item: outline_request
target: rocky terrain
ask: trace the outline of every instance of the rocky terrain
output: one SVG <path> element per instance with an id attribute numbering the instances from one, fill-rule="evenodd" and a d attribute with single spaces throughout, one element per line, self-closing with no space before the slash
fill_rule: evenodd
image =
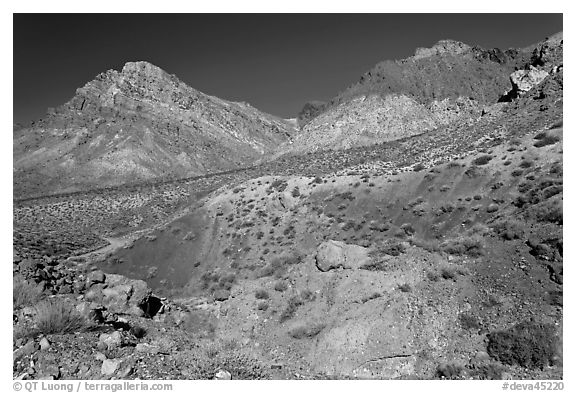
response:
<path id="1" fill-rule="evenodd" d="M 281 143 L 290 139 L 297 130 L 289 123 L 261 112 L 245 103 L 228 102 L 202 93 L 189 87 L 176 77 L 147 62 L 126 63 L 120 72 L 113 70 L 98 75 L 95 79 L 76 91 L 76 95 L 67 103 L 55 109 L 51 109 L 46 117 L 28 127 L 14 129 L 14 193 L 17 198 L 81 190 L 168 177 L 175 178 L 211 173 L 247 166 Z"/>
<path id="2" fill-rule="evenodd" d="M 389 60 L 379 63 L 361 77 L 357 83 L 347 88 L 328 103 L 312 102 L 306 104 L 298 117 L 302 131 L 297 137 L 279 148 L 278 155 L 290 152 L 298 153 L 326 149 L 341 149 L 393 140 L 425 132 L 454 123 L 461 127 L 463 123 L 476 121 L 484 112 L 485 107 L 499 100 L 508 100 L 525 87 L 517 87 L 521 79 L 525 79 L 528 87 L 543 81 L 555 64 L 563 63 L 558 58 L 558 43 L 563 39 L 560 33 L 528 48 L 503 50 L 497 49 L 485 49 L 450 40 L 442 40 L 431 48 L 418 48 L 414 56 L 401 60 Z M 514 86 L 511 90 L 510 79 Z"/>
<path id="3" fill-rule="evenodd" d="M 295 142 L 311 147 L 253 163 L 250 167 L 215 174 L 145 182 L 20 200 L 14 204 L 14 377 L 22 379 L 366 379 L 563 379 L 563 289 L 563 73 L 561 36 L 556 36 L 523 51 L 486 51 L 445 40 L 432 49 L 420 49 L 406 64 L 433 66 L 425 60 L 438 56 L 457 61 L 507 69 L 506 82 L 487 80 L 486 92 L 449 93 L 432 103 L 398 90 L 389 95 L 365 94 L 368 84 L 354 87 L 360 94 L 348 99 L 345 93 L 305 125 Z M 354 126 L 329 129 L 336 112 L 354 120 Z M 327 134 L 326 149 L 316 146 L 310 127 Z M 446 92 L 461 88 L 444 79 Z"/>

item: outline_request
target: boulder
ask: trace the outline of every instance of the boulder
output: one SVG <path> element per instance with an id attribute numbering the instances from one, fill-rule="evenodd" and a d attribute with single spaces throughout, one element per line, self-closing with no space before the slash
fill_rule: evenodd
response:
<path id="1" fill-rule="evenodd" d="M 521 94 L 527 92 L 542 82 L 548 75 L 546 71 L 537 69 L 531 65 L 529 69 L 521 70 L 516 71 L 510 75 L 510 81 L 511 81 L 513 90 Z"/>
<path id="2" fill-rule="evenodd" d="M 367 248 L 355 245 L 350 245 L 340 241 L 329 240 L 321 244 L 318 248 L 316 254 L 316 265 L 319 270 L 323 272 L 338 268 L 349 269 L 356 269 L 370 261 Z"/>
<path id="3" fill-rule="evenodd" d="M 106 376 L 111 376 L 119 369 L 121 362 L 121 360 L 117 359 L 105 359 L 102 364 L 101 369 L 101 374 L 105 375 Z"/>
<path id="4" fill-rule="evenodd" d="M 220 370 L 217 371 L 214 378 L 216 380 L 231 380 L 232 378 L 231 373 L 228 371 L 220 369 Z"/>
<path id="5" fill-rule="evenodd" d="M 106 278 L 105 274 L 101 271 L 99 270 L 98 270 L 90 272 L 87 276 L 88 286 L 91 286 L 92 284 L 103 283 L 105 282 L 105 278 Z"/>
<path id="6" fill-rule="evenodd" d="M 39 344 L 40 346 L 40 350 L 44 351 L 45 350 L 49 349 L 51 344 L 50 344 L 49 340 L 45 337 L 44 337 L 40 340 Z"/>
<path id="7" fill-rule="evenodd" d="M 119 331 L 115 331 L 110 334 L 105 333 L 101 334 L 98 341 L 106 345 L 107 349 L 109 349 L 110 350 L 121 346 L 122 342 L 122 336 L 120 332 Z"/>

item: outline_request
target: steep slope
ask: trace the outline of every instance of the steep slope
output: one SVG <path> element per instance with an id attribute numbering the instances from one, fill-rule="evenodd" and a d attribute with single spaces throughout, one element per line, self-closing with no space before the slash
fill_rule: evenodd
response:
<path id="1" fill-rule="evenodd" d="M 146 62 L 126 63 L 121 72 L 110 70 L 80 88 L 69 102 L 56 109 L 50 110 L 46 117 L 28 128 L 14 130 L 14 177 L 15 196 L 25 196 L 98 187 L 139 181 L 168 176 L 177 177 L 201 174 L 246 166 L 289 138 L 294 129 L 292 125 L 282 120 L 263 113 L 245 103 L 230 102 L 206 95 L 189 87 L 177 78 Z"/>
<path id="2" fill-rule="evenodd" d="M 541 74 L 545 77 L 550 71 L 551 65 L 562 64 L 562 34 L 557 35 L 526 49 L 487 50 L 451 40 L 440 41 L 431 48 L 418 48 L 414 56 L 401 60 L 380 62 L 362 77 L 359 81 L 339 94 L 328 104 L 306 105 L 300 116 L 302 131 L 294 141 L 290 141 L 279 149 L 279 155 L 286 152 L 297 153 L 326 149 L 340 149 L 394 140 L 428 131 L 457 122 L 473 122 L 482 114 L 485 107 L 496 102 L 511 88 L 510 75 L 520 67 L 544 69 Z"/>

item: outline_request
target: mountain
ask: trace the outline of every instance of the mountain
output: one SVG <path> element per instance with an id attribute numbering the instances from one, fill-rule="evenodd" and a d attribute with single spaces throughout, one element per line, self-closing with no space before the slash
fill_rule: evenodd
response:
<path id="1" fill-rule="evenodd" d="M 295 139 L 319 147 L 304 154 L 290 154 L 243 169 L 199 177 L 15 201 L 13 213 L 13 377 L 19 379 L 323 379 L 498 379 L 563 380 L 563 78 L 562 39 L 557 37 L 524 50 L 526 62 L 509 72 L 507 83 L 472 97 L 458 94 L 429 101 L 406 93 L 352 95 L 314 118 Z M 468 48 L 454 44 L 450 50 L 466 56 Z M 321 121 L 336 122 L 339 130 L 321 127 Z M 417 51 L 421 55 L 439 56 L 437 49 Z M 496 82 L 488 75 L 486 85 Z"/>
<path id="2" fill-rule="evenodd" d="M 442 40 L 430 48 L 418 48 L 413 56 L 402 60 L 387 60 L 377 64 L 362 76 L 359 81 L 341 92 L 328 103 L 312 102 L 305 104 L 299 116 L 301 132 L 295 139 L 278 150 L 280 155 L 288 152 L 296 154 L 324 149 L 340 149 L 389 141 L 425 132 L 457 122 L 464 123 L 476 121 L 484 112 L 485 108 L 495 103 L 511 88 L 511 74 L 520 68 L 536 67 L 542 70 L 540 81 L 550 72 L 550 64 L 562 63 L 562 33 L 548 39 L 524 49 L 485 49 L 451 40 Z"/>
<path id="3" fill-rule="evenodd" d="M 246 103 L 230 102 L 204 94 L 188 86 L 176 77 L 147 62 L 132 62 L 126 64 L 120 72 L 111 70 L 101 74 L 78 90 L 71 100 L 56 109 L 50 109 L 46 117 L 27 128 L 14 127 L 14 196 L 21 196 L 87 189 L 167 177 L 179 177 L 204 174 L 247 166 L 282 142 L 289 140 L 295 129 L 290 123 L 259 111 Z"/>

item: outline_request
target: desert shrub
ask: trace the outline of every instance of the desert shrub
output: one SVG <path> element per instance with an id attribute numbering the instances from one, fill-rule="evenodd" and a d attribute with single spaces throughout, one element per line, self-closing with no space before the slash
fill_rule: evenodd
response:
<path id="1" fill-rule="evenodd" d="M 481 328 L 481 323 L 478 319 L 478 318 L 473 315 L 469 313 L 461 313 L 459 316 L 459 321 L 462 328 L 466 330 L 477 330 Z"/>
<path id="2" fill-rule="evenodd" d="M 258 310 L 262 311 L 266 311 L 267 310 L 269 306 L 268 302 L 264 301 L 260 301 L 257 306 Z"/>
<path id="3" fill-rule="evenodd" d="M 538 148 L 554 144 L 560 141 L 560 137 L 553 135 L 551 135 L 545 132 L 541 132 L 534 137 L 537 141 L 533 146 Z"/>
<path id="4" fill-rule="evenodd" d="M 487 351 L 490 356 L 505 364 L 516 365 L 533 369 L 537 368 L 542 369 L 550 364 L 554 359 L 557 354 L 556 346 L 557 342 L 553 326 L 548 324 L 531 322 L 526 321 L 518 324 L 508 330 L 493 332 L 488 335 L 488 342 Z"/>
<path id="5" fill-rule="evenodd" d="M 443 279 L 448 280 L 455 280 L 457 275 L 457 271 L 455 268 L 451 267 L 442 267 L 440 271 L 440 275 Z"/>
<path id="6" fill-rule="evenodd" d="M 288 184 L 285 180 L 279 179 L 275 180 L 274 180 L 268 188 L 266 193 L 271 193 L 275 190 L 279 191 L 277 192 L 282 192 L 287 188 Z"/>
<path id="7" fill-rule="evenodd" d="M 88 322 L 72 305 L 62 300 L 50 299 L 42 302 L 36 306 L 36 310 L 35 321 L 39 332 L 46 334 L 59 333 L 71 333 L 81 331 L 88 327 Z"/>
<path id="8" fill-rule="evenodd" d="M 441 277 L 440 276 L 437 272 L 430 270 L 429 269 L 426 273 L 427 279 L 433 282 L 439 281 L 437 280 Z"/>
<path id="9" fill-rule="evenodd" d="M 443 379 L 456 379 L 460 377 L 464 369 L 460 366 L 452 363 L 443 364 L 438 366 L 436 370 L 436 377 Z"/>
<path id="10" fill-rule="evenodd" d="M 563 214 L 562 201 L 557 199 L 549 199 L 535 206 L 531 206 L 527 213 L 531 217 L 535 219 L 540 222 L 546 222 L 555 223 L 561 225 L 563 224 Z"/>
<path id="11" fill-rule="evenodd" d="M 438 242 L 434 240 L 427 240 L 416 238 L 411 238 L 410 240 L 410 244 L 417 247 L 421 248 L 429 252 L 438 252 L 440 249 Z"/>
<path id="12" fill-rule="evenodd" d="M 487 364 L 473 365 L 470 367 L 469 374 L 472 378 L 476 379 L 485 380 L 498 380 L 502 379 L 502 373 L 504 372 L 504 368 L 502 365 L 495 363 L 489 363 Z"/>
<path id="13" fill-rule="evenodd" d="M 410 236 L 414 234 L 415 233 L 415 229 L 413 227 L 411 223 L 405 223 L 401 225 L 400 229 L 403 230 L 406 235 Z"/>
<path id="14" fill-rule="evenodd" d="M 520 162 L 519 166 L 522 168 L 530 168 L 533 164 L 533 162 L 528 160 L 524 160 Z"/>
<path id="15" fill-rule="evenodd" d="M 269 295 L 267 291 L 263 289 L 260 289 L 256 291 L 255 294 L 256 299 L 268 299 L 269 297 Z"/>
<path id="16" fill-rule="evenodd" d="M 316 336 L 324 329 L 326 325 L 320 323 L 318 324 L 302 325 L 292 328 L 289 332 L 290 336 L 296 339 L 311 338 Z"/>
<path id="17" fill-rule="evenodd" d="M 284 280 L 280 280 L 276 282 L 273 289 L 279 292 L 283 292 L 288 288 L 288 284 Z"/>
<path id="18" fill-rule="evenodd" d="M 236 349 L 232 350 L 224 350 L 220 345 L 210 344 L 205 348 L 200 348 L 189 352 L 186 357 L 184 366 L 188 371 L 188 377 L 192 379 L 205 380 L 210 380 L 214 378 L 219 369 L 224 369 L 230 372 L 233 380 L 256 380 L 269 378 L 266 368 L 259 360 L 247 354 Z"/>
<path id="19" fill-rule="evenodd" d="M 304 304 L 304 302 L 300 296 L 296 295 L 289 298 L 287 304 L 285 308 L 282 312 L 279 319 L 279 322 L 282 323 L 292 318 L 299 307 Z"/>
<path id="20" fill-rule="evenodd" d="M 411 286 L 407 283 L 405 283 L 400 285 L 399 284 L 398 289 L 402 292 L 407 293 L 412 291 L 412 290 Z"/>
<path id="21" fill-rule="evenodd" d="M 417 172 L 421 171 L 425 169 L 425 166 L 421 163 L 416 164 L 413 168 L 413 171 L 416 172 Z"/>
<path id="22" fill-rule="evenodd" d="M 262 268 L 258 276 L 259 277 L 263 277 L 274 276 L 278 278 L 283 276 L 287 270 L 290 265 L 294 265 L 302 262 L 303 258 L 302 255 L 297 252 L 289 252 L 291 253 L 286 253 L 275 258 L 266 266 Z"/>
<path id="23" fill-rule="evenodd" d="M 374 249 L 370 251 L 369 256 L 375 258 L 385 255 L 398 256 L 406 252 L 406 247 L 404 243 L 394 239 L 388 239 Z"/>
<path id="24" fill-rule="evenodd" d="M 472 161 L 472 164 L 475 165 L 479 166 L 488 164 L 492 159 L 493 157 L 490 155 L 485 155 L 478 157 Z"/>
<path id="25" fill-rule="evenodd" d="M 524 232 L 523 225 L 516 221 L 504 220 L 506 221 L 495 222 L 491 227 L 498 236 L 505 240 L 510 240 L 519 239 L 524 236 Z"/>
<path id="26" fill-rule="evenodd" d="M 449 254 L 454 255 L 467 255 L 473 257 L 477 257 L 483 255 L 483 246 L 482 242 L 478 236 L 460 236 L 460 237 L 449 239 L 444 242 L 440 245 L 441 250 Z"/>
<path id="27" fill-rule="evenodd" d="M 13 281 L 13 308 L 15 309 L 36 304 L 42 296 L 42 288 L 38 285 L 29 282 L 23 279 L 18 279 L 14 278 Z"/>
<path id="28" fill-rule="evenodd" d="M 519 169 L 517 169 L 513 171 L 512 170 L 511 175 L 514 177 L 518 177 L 522 175 L 524 173 L 523 170 Z"/>
<path id="29" fill-rule="evenodd" d="M 542 195 L 543 199 L 548 199 L 552 197 L 553 196 L 557 195 L 562 192 L 563 192 L 563 186 L 561 185 L 552 185 L 542 190 Z"/>

